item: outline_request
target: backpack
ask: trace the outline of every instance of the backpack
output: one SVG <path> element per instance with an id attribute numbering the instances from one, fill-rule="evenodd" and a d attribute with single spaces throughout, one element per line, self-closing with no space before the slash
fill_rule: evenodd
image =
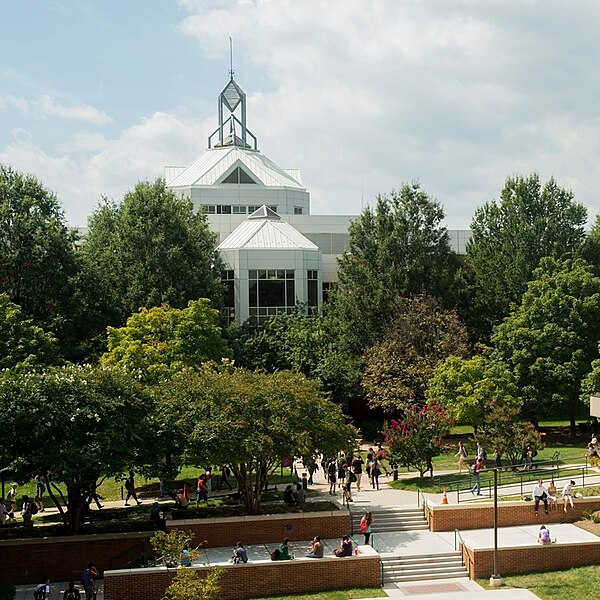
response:
<path id="1" fill-rule="evenodd" d="M 477 470 L 477 463 L 474 463 L 470 468 L 470 472 L 472 475 L 476 475 L 478 471 Z"/>
<path id="2" fill-rule="evenodd" d="M 39 585 L 35 588 L 34 595 L 34 600 L 45 600 L 46 596 L 46 584 L 41 583 L 43 584 L 37 584 Z"/>
<path id="3" fill-rule="evenodd" d="M 71 590 L 67 589 L 64 594 L 63 599 L 64 600 L 77 600 L 81 597 L 77 595 L 76 590 Z"/>
<path id="4" fill-rule="evenodd" d="M 30 511 L 31 515 L 34 515 L 38 513 L 38 506 L 34 503 L 36 502 L 30 502 Z"/>
<path id="5" fill-rule="evenodd" d="M 357 481 L 357 478 L 355 473 L 354 472 L 350 472 L 350 481 L 354 483 L 355 482 Z"/>
<path id="6" fill-rule="evenodd" d="M 328 465 L 327 469 L 329 474 L 331 475 L 335 475 L 337 470 L 335 463 L 332 462 Z"/>
<path id="7" fill-rule="evenodd" d="M 272 561 L 276 561 L 280 559 L 280 552 L 278 547 L 276 547 L 272 552 L 270 556 L 271 560 Z"/>
<path id="8" fill-rule="evenodd" d="M 82 585 L 85 587 L 85 586 L 89 585 L 90 581 L 90 572 L 87 568 L 82 571 L 81 578 L 80 580 Z"/>
<path id="9" fill-rule="evenodd" d="M 133 491 L 134 487 L 132 482 L 130 479 L 126 479 L 125 484 L 125 488 L 128 492 Z"/>
<path id="10" fill-rule="evenodd" d="M 362 519 L 360 523 L 360 529 L 362 533 L 366 533 L 368 529 L 368 524 L 366 520 Z"/>
<path id="11" fill-rule="evenodd" d="M 482 458 L 484 461 L 487 460 L 487 454 L 485 450 L 483 450 L 482 453 Z"/>

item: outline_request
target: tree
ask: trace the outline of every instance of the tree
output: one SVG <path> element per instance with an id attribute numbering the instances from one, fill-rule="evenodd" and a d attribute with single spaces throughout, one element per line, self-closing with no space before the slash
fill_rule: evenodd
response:
<path id="1" fill-rule="evenodd" d="M 25 368 L 56 363 L 58 359 L 58 350 L 56 338 L 44 332 L 43 329 L 33 324 L 31 320 L 25 318 L 19 306 L 11 302 L 7 294 L 0 294 L 0 369 Z"/>
<path id="2" fill-rule="evenodd" d="M 385 440 L 388 447 L 391 458 L 403 466 L 416 468 L 419 472 L 421 477 L 429 470 L 433 478 L 433 468 L 432 459 L 442 452 L 444 435 L 448 435 L 452 422 L 446 411 L 439 405 L 432 402 L 426 406 L 412 407 L 405 410 L 404 419 L 400 421 L 392 420 L 390 424 L 384 431 Z"/>
<path id="3" fill-rule="evenodd" d="M 487 339 L 493 326 L 509 314 L 512 304 L 519 303 L 535 268 L 543 257 L 549 256 L 559 259 L 572 257 L 584 237 L 584 227 L 587 217 L 585 207 L 574 200 L 573 192 L 561 188 L 552 178 L 542 187 L 538 175 L 534 173 L 527 177 L 517 176 L 507 178 L 499 201 L 490 201 L 477 209 L 471 225 L 471 237 L 467 246 L 466 262 L 473 269 L 476 278 L 475 307 L 479 317 L 479 325 L 482 337 Z"/>
<path id="4" fill-rule="evenodd" d="M 196 571 L 191 569 L 179 569 L 173 581 L 166 591 L 166 595 L 163 600 L 218 600 L 222 597 L 219 595 L 220 589 L 220 581 L 225 573 L 225 569 L 221 567 L 214 567 L 210 569 L 205 577 L 200 577 Z"/>
<path id="5" fill-rule="evenodd" d="M 499 450 L 502 454 L 505 466 L 520 464 L 528 449 L 535 451 L 542 447 L 542 440 L 541 433 L 530 423 L 523 420 L 520 415 L 520 409 L 516 406 L 508 404 L 501 405 L 491 405 L 483 425 L 480 438 L 482 443 Z"/>
<path id="6" fill-rule="evenodd" d="M 194 213 L 191 200 L 177 198 L 166 186 L 163 179 L 138 183 L 132 191 L 126 194 L 120 206 L 105 199 L 92 216 L 82 253 L 89 267 L 103 283 L 103 288 L 110 291 L 110 308 L 105 316 L 106 324 L 119 325 L 132 313 L 143 307 L 152 307 L 167 303 L 176 308 L 184 308 L 190 300 L 205 297 L 219 303 L 223 294 L 220 279 L 220 260 L 216 251 L 217 235 L 212 232 L 204 215 Z"/>
<path id="7" fill-rule="evenodd" d="M 71 366 L 53 367 L 43 371 L 21 373 L 6 371 L 0 372 L 0 427 L 2 434 L 0 441 L 3 454 L 11 459 L 5 470 L 14 474 L 17 480 L 28 481 L 38 474 L 42 475 L 46 482 L 49 494 L 58 510 L 67 529 L 73 533 L 78 532 L 86 502 L 100 477 L 118 476 L 144 459 L 140 455 L 140 450 L 153 436 L 149 416 L 152 412 L 151 403 L 142 388 L 128 375 L 105 368 Z M 66 498 L 59 487 L 62 482 L 66 488 Z"/>
<path id="8" fill-rule="evenodd" d="M 77 272 L 74 244 L 76 236 L 66 228 L 62 211 L 55 195 L 44 187 L 34 176 L 20 173 L 0 163 L 0 293 L 6 293 L 12 302 L 20 306 L 24 314 L 39 326 L 61 338 L 67 335 L 70 325 L 70 302 L 72 295 L 71 279 Z"/>
<path id="9" fill-rule="evenodd" d="M 253 514 L 259 510 L 262 491 L 269 471 L 283 459 L 295 456 L 313 456 L 319 453 L 333 457 L 338 451 L 351 447 L 357 431 L 345 422 L 341 410 L 322 395 L 317 383 L 297 374 L 284 371 L 272 374 L 264 374 L 236 369 L 217 373 L 206 370 L 194 373 L 182 372 L 161 386 L 160 395 L 164 410 L 172 416 L 172 430 L 188 443 L 184 459 L 195 464 L 227 464 L 235 475 L 246 509 Z"/>
<path id="10" fill-rule="evenodd" d="M 399 299 L 393 304 L 396 315 L 382 340 L 366 351 L 364 358 L 365 370 L 362 382 L 369 404 L 373 408 L 382 408 L 389 411 L 425 404 L 427 387 L 436 367 L 450 355 L 464 355 L 467 351 L 467 337 L 466 330 L 458 318 L 455 312 L 443 309 L 435 298 L 420 296 L 409 299 Z"/>
<path id="11" fill-rule="evenodd" d="M 331 310 L 338 333 L 348 354 L 356 354 L 380 340 L 394 314 L 393 310 L 395 298 L 424 293 L 441 298 L 447 305 L 458 264 L 457 258 L 450 248 L 447 230 L 440 224 L 445 214 L 440 204 L 422 191 L 418 183 L 404 184 L 399 191 L 393 191 L 389 196 L 378 196 L 375 210 L 368 207 L 349 226 L 349 248 L 338 258 L 338 271 L 339 283 L 331 295 Z"/>
<path id="12" fill-rule="evenodd" d="M 231 356 L 231 352 L 222 336 L 222 332 L 218 322 L 218 311 L 212 308 L 208 299 L 203 298 L 189 302 L 186 309 L 175 309 L 167 305 L 148 309 L 144 308 L 129 318 L 125 327 L 117 328 L 108 327 L 108 351 L 102 358 L 102 364 L 120 367 L 150 383 L 169 377 L 174 373 L 188 367 L 198 367 L 203 363 L 209 361 L 220 361 Z"/>
<path id="13" fill-rule="evenodd" d="M 514 378 L 504 363 L 491 360 L 484 355 L 477 355 L 470 358 L 451 356 L 438 366 L 429 382 L 427 393 L 428 400 L 442 406 L 457 424 L 470 424 L 477 432 L 488 419 L 488 414 L 493 407 L 508 405 L 520 408 L 521 400 L 517 397 L 517 391 Z"/>
<path id="14" fill-rule="evenodd" d="M 575 417 L 580 407 L 579 397 L 582 380 L 590 372 L 592 361 L 598 359 L 598 340 L 600 336 L 600 278 L 594 276 L 592 267 L 581 259 L 559 261 L 551 258 L 544 258 L 534 273 L 534 280 L 530 282 L 520 305 L 495 331 L 492 340 L 495 349 L 492 356 L 505 362 L 516 377 L 518 393 L 523 401 L 524 415 L 536 424 L 541 415 L 569 414 L 572 430 L 575 435 Z"/>

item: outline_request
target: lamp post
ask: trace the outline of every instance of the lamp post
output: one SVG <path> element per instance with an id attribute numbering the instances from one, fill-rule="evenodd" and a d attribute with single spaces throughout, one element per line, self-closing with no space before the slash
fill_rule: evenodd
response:
<path id="1" fill-rule="evenodd" d="M 498 572 L 498 508 L 497 501 L 498 503 L 497 493 L 498 471 L 497 466 L 494 470 L 494 497 L 493 512 L 494 534 L 493 570 L 493 573 L 490 578 L 490 587 L 500 587 L 502 584 L 502 579 Z"/>

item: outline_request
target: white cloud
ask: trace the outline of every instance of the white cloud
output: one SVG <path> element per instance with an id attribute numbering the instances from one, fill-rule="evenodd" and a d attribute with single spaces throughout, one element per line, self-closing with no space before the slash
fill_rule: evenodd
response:
<path id="1" fill-rule="evenodd" d="M 78 104 L 68 106 L 60 103 L 49 95 L 42 95 L 36 103 L 37 109 L 43 114 L 49 116 L 55 116 L 63 119 L 81 121 L 87 122 L 96 125 L 103 125 L 111 122 L 112 118 L 105 113 L 91 106 L 83 104 Z"/>

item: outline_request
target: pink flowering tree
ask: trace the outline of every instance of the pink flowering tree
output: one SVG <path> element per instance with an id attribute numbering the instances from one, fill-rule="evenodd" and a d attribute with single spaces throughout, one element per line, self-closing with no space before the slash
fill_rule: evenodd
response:
<path id="1" fill-rule="evenodd" d="M 434 402 L 424 406 L 406 409 L 404 415 L 404 419 L 400 421 L 392 420 L 389 425 L 384 431 L 385 438 L 391 458 L 403 466 L 417 469 L 422 477 L 428 470 L 433 478 L 433 470 L 432 459 L 441 453 L 443 445 L 444 436 L 448 434 L 452 424 L 452 420 L 442 406 Z"/>

